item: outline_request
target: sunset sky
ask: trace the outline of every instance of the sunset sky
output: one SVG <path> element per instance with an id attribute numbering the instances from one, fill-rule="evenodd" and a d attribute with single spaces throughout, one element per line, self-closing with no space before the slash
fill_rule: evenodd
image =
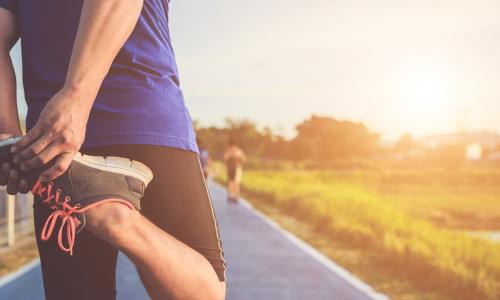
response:
<path id="1" fill-rule="evenodd" d="M 288 135 L 293 134 L 293 126 L 313 113 L 362 122 L 388 139 L 394 139 L 407 132 L 419 137 L 431 134 L 465 130 L 470 131 L 486 129 L 500 132 L 500 0 L 380 0 L 376 1 L 346 0 L 318 0 L 304 1 L 292 0 L 216 1 L 196 0 L 186 1 L 172 0 L 171 5 L 171 26 L 173 42 L 181 75 L 181 83 L 193 118 L 204 125 L 221 125 L 226 117 L 250 119 Z"/>
<path id="2" fill-rule="evenodd" d="M 380 0 L 376 1 L 344 0 L 315 0 L 311 1 L 283 0 L 263 1 L 205 0 L 173 1 L 171 8 L 171 29 L 181 75 L 181 81 L 193 118 L 204 124 L 222 124 L 225 117 L 248 118 L 291 134 L 294 125 L 313 113 L 363 122 L 389 139 L 395 138 L 406 131 L 419 136 L 441 132 L 487 129 L 500 131 L 500 0 Z"/>

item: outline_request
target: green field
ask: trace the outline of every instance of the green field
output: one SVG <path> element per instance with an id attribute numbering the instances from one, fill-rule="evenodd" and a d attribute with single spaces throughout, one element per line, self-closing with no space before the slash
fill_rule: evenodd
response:
<path id="1" fill-rule="evenodd" d="M 326 184 L 335 184 L 342 183 L 375 194 L 383 201 L 392 204 L 396 207 L 417 217 L 425 219 L 440 227 L 468 230 L 483 230 L 500 231 L 500 173 L 498 169 L 473 167 L 453 170 L 438 169 L 430 170 L 405 170 L 397 169 L 393 170 L 351 171 L 326 171 L 290 172 L 304 176 L 313 176 L 309 180 Z"/>
<path id="2" fill-rule="evenodd" d="M 493 169 L 480 168 L 470 168 L 459 170 L 430 170 L 410 171 L 406 170 L 336 171 L 284 170 L 252 170 L 244 173 L 243 188 L 248 198 L 263 205 L 272 207 L 312 228 L 314 233 L 309 239 L 321 240 L 327 246 L 321 251 L 328 251 L 329 244 L 335 260 L 340 249 L 351 256 L 346 262 L 359 276 L 396 299 L 500 299 L 500 245 L 466 234 L 463 230 L 500 230 L 500 173 Z"/>

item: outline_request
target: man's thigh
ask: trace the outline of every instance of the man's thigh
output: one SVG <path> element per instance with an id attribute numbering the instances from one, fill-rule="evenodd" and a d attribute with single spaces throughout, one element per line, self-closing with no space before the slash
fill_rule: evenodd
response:
<path id="1" fill-rule="evenodd" d="M 41 240 L 41 231 L 46 220 L 52 212 L 49 207 L 41 203 L 39 199 L 35 199 L 34 210 L 35 228 L 36 238 L 40 256 L 46 299 L 50 300 L 71 299 L 115 299 L 116 295 L 115 280 L 115 276 L 117 257 L 117 250 L 112 247 L 85 229 L 80 232 L 75 246 L 73 255 L 71 256 L 66 252 L 61 251 L 58 246 L 57 238 L 57 234 L 53 234 L 48 241 Z"/>
<path id="2" fill-rule="evenodd" d="M 139 161 L 147 165 L 153 171 L 154 177 L 146 190 L 141 202 L 141 213 L 159 227 L 177 239 L 191 247 L 204 256 L 212 265 L 221 281 L 225 281 L 225 265 L 219 232 L 209 193 L 206 186 L 198 155 L 192 152 L 167 147 L 144 145 L 121 145 L 92 148 L 83 152 L 92 155 L 120 156 Z"/>
<path id="3" fill-rule="evenodd" d="M 142 211 L 145 216 L 162 229 L 200 253 L 210 262 L 217 274 L 220 281 L 225 281 L 225 264 L 217 222 L 198 157 L 195 153 L 166 148 L 167 150 L 155 152 L 150 152 L 150 157 L 158 157 L 154 172 L 157 181 L 153 180 L 141 202 Z"/>

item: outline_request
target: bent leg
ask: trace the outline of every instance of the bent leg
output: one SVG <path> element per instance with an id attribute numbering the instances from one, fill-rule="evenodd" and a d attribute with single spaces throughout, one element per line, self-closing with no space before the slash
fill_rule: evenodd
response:
<path id="1" fill-rule="evenodd" d="M 152 239 L 158 243 L 155 250 L 162 253 L 154 254 L 161 257 L 168 256 L 165 260 L 171 259 L 172 267 L 177 269 L 164 269 L 158 268 L 159 276 L 152 276 L 154 272 L 150 272 L 147 268 L 155 268 L 158 264 L 157 260 L 144 262 L 137 258 L 132 258 L 133 248 L 125 251 L 137 265 L 144 284 L 149 293 L 153 298 L 164 299 L 163 289 L 175 288 L 188 289 L 185 293 L 192 292 L 201 293 L 203 299 L 207 299 L 207 291 L 214 289 L 214 295 L 222 298 L 225 292 L 225 264 L 216 221 L 209 196 L 201 169 L 198 157 L 195 153 L 162 146 L 140 145 L 118 145 L 87 149 L 87 154 L 94 155 L 110 155 L 130 158 L 141 162 L 150 167 L 155 176 L 149 185 L 141 202 L 142 213 L 147 220 L 140 219 L 137 212 L 130 213 L 141 221 L 135 224 L 144 224 L 140 229 L 150 228 L 152 223 L 157 226 L 150 230 L 146 230 L 151 236 L 138 234 L 137 239 L 134 243 L 141 245 L 148 244 L 148 239 Z M 163 282 L 167 282 L 167 287 L 158 280 L 164 276 L 171 276 Z M 199 285 L 210 285 L 209 289 L 199 289 Z M 212 268 L 205 268 L 207 260 Z M 180 283 L 169 287 L 173 281 Z M 113 232 L 106 232 L 107 235 L 114 236 Z M 155 256 L 148 253 L 146 259 Z M 183 269 L 179 271 L 180 277 L 176 273 L 179 268 Z M 182 278 L 186 273 L 189 278 Z M 122 218 L 117 219 L 128 219 L 127 215 Z M 213 271 L 217 274 L 214 280 Z M 195 281 L 204 281 L 199 284 Z"/>
<path id="2" fill-rule="evenodd" d="M 224 297 L 216 274 L 209 262 L 200 254 L 157 227 L 138 212 L 121 204 L 113 203 L 105 203 L 87 211 L 87 225 L 86 229 L 125 253 L 136 265 L 146 282 L 146 287 L 150 295 L 154 299 L 220 299 Z"/>
<path id="3" fill-rule="evenodd" d="M 84 230 L 78 235 L 78 242 L 75 246 L 74 255 L 71 256 L 60 250 L 57 244 L 57 236 L 53 235 L 48 241 L 42 241 L 40 238 L 42 228 L 45 221 L 52 211 L 48 206 L 35 201 L 34 209 L 35 231 L 40 258 L 42 271 L 45 294 L 45 298 L 49 300 L 69 299 L 82 300 L 92 299 L 105 300 L 111 300 L 116 299 L 115 276 L 117 257 L 117 250 L 96 236 L 89 232 Z"/>

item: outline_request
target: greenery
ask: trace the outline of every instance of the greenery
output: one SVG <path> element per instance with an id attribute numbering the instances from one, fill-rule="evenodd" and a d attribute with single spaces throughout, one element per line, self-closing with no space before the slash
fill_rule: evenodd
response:
<path id="1" fill-rule="evenodd" d="M 274 164 L 289 163 L 312 169 L 363 169 L 375 167 L 388 167 L 395 166 L 411 168 L 418 168 L 422 166 L 432 167 L 459 168 L 466 162 L 466 148 L 478 140 L 490 140 L 486 144 L 490 146 L 482 148 L 483 158 L 475 163 L 494 164 L 487 159 L 488 155 L 500 150 L 500 141 L 496 148 L 491 144 L 500 139 L 496 134 L 487 132 L 479 133 L 458 133 L 439 136 L 435 139 L 442 142 L 416 141 L 410 134 L 405 134 L 396 142 L 392 144 L 382 144 L 379 135 L 371 131 L 364 125 L 360 123 L 313 115 L 297 125 L 295 137 L 287 138 L 274 132 L 269 128 L 259 128 L 253 121 L 227 119 L 224 127 L 202 127 L 195 123 L 195 126 L 201 147 L 207 150 L 217 159 L 221 159 L 231 139 L 244 150 L 249 158 L 262 163 Z"/>
<path id="2" fill-rule="evenodd" d="M 400 299 L 500 299 L 500 245 L 478 237 L 473 232 L 500 231 L 500 170 L 497 163 L 486 158 L 474 161 L 466 161 L 466 148 L 480 137 L 489 141 L 490 147 L 483 149 L 483 154 L 494 153 L 500 149 L 490 146 L 499 137 L 490 133 L 464 133 L 438 136 L 418 141 L 408 134 L 392 145 L 381 145 L 378 135 L 362 124 L 313 115 L 296 126 L 296 136 L 287 139 L 266 128 L 260 129 L 251 121 L 227 120 L 225 127 L 196 128 L 205 148 L 217 159 L 221 158 L 229 140 L 235 141 L 248 155 L 242 185 L 244 193 L 256 204 L 280 219 L 294 218 L 293 228 L 308 228 L 308 242 L 331 254 L 332 258 L 357 272 L 358 276 L 392 297 Z"/>
<path id="3" fill-rule="evenodd" d="M 424 172 L 419 176 L 415 174 L 406 174 L 411 178 L 423 180 L 422 184 L 411 186 L 410 182 L 399 174 L 378 174 L 374 172 L 349 172 L 293 170 L 252 170 L 244 173 L 243 189 L 254 198 L 262 199 L 290 215 L 313 226 L 318 233 L 330 240 L 345 247 L 360 249 L 368 255 L 376 254 L 376 259 L 385 273 L 393 274 L 398 280 L 407 282 L 422 289 L 432 290 L 451 299 L 498 299 L 500 295 L 500 245 L 469 236 L 464 233 L 440 227 L 430 222 L 428 218 L 420 218 L 422 211 L 437 211 L 433 208 L 444 206 L 449 202 L 446 197 L 437 200 L 444 190 L 451 195 L 452 191 L 442 188 L 463 180 L 467 181 L 486 171 L 480 171 L 459 175 L 453 172 L 448 176 L 430 177 Z M 420 199 L 424 199 L 428 195 L 434 195 L 432 200 L 419 202 L 416 198 L 406 200 L 406 204 L 401 205 L 402 199 L 419 189 Z M 473 200 L 463 196 L 459 197 L 463 207 L 474 207 Z M 396 192 L 383 190 L 383 185 L 390 186 L 397 182 Z M 494 203 L 488 203 L 482 210 L 486 211 L 494 207 Z M 478 186 L 476 192 L 482 190 L 483 186 Z M 436 192 L 435 187 L 441 188 L 441 192 Z M 428 190 L 424 193 L 422 188 L 427 186 Z M 400 190 L 407 191 L 397 196 Z M 428 181 L 434 181 L 433 185 L 428 185 Z M 449 203 L 448 207 L 453 207 L 454 203 Z M 466 227 L 466 223 L 458 226 Z"/>
<path id="4" fill-rule="evenodd" d="M 255 123 L 247 120 L 240 121 L 228 119 L 224 128 L 211 127 L 205 128 L 195 125 L 197 134 L 204 148 L 208 149 L 216 158 L 220 158 L 230 139 L 234 141 L 250 156 L 271 160 L 310 161 L 316 161 L 323 162 L 338 159 L 346 159 L 369 156 L 376 152 L 378 141 L 378 135 L 370 132 L 363 124 L 346 121 L 338 121 L 332 118 L 313 116 L 296 126 L 297 136 L 290 140 L 274 133 L 268 128 L 259 131 Z"/>

